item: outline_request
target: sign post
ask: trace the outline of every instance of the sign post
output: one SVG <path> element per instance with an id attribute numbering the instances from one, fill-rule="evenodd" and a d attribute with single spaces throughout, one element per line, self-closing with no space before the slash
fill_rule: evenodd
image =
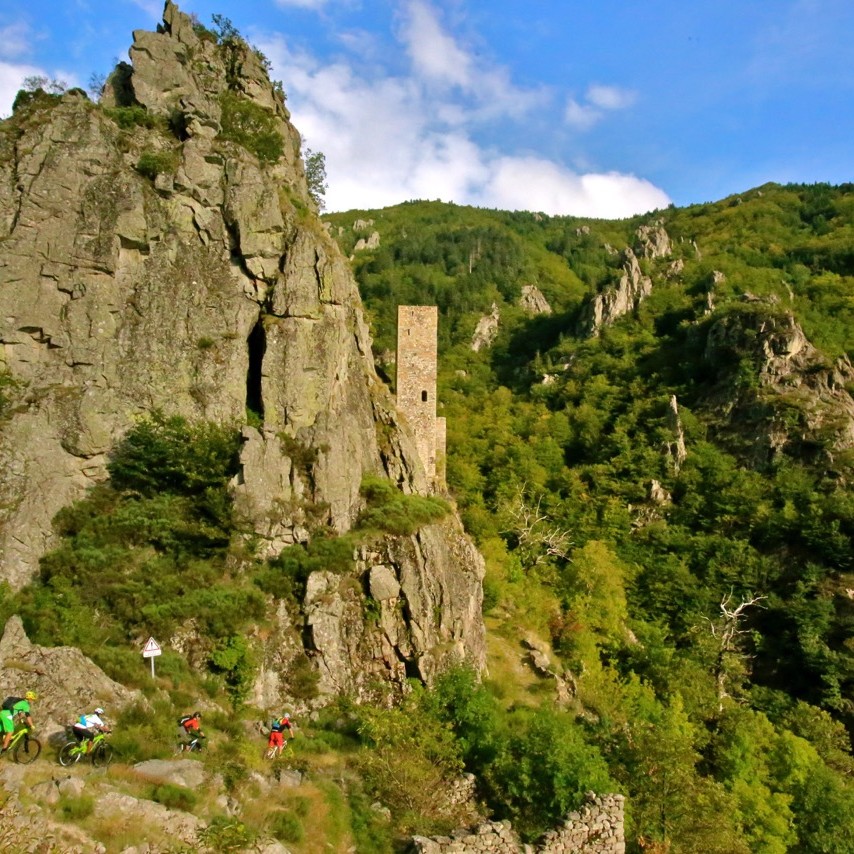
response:
<path id="1" fill-rule="evenodd" d="M 161 655 L 162 651 L 160 645 L 151 636 L 145 645 L 142 654 L 144 658 L 149 658 L 151 662 L 151 674 L 153 680 L 155 677 L 155 657 Z"/>

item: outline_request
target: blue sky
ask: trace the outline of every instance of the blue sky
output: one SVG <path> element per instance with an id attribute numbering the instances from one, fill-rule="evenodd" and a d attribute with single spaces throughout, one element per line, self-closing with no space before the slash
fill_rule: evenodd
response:
<path id="1" fill-rule="evenodd" d="M 667 205 L 712 201 L 766 182 L 854 181 L 854 2 L 850 0 L 415 0 L 186 0 L 178 5 L 208 26 L 214 13 L 223 14 L 272 61 L 274 78 L 283 82 L 294 122 L 310 147 L 327 155 L 327 210 L 380 207 L 415 198 L 561 214 L 618 217 Z M 117 59 L 126 59 L 134 29 L 154 29 L 164 6 L 157 0 L 0 0 L 0 116 L 5 116 L 24 76 L 40 74 L 86 88 L 92 74 L 106 74 Z"/>

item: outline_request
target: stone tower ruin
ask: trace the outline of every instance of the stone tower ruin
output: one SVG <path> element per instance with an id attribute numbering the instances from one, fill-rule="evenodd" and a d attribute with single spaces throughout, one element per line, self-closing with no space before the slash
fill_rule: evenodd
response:
<path id="1" fill-rule="evenodd" d="M 445 480 L 445 459 L 446 425 L 445 419 L 436 417 L 437 381 L 437 345 L 438 311 L 436 306 L 408 306 L 400 305 L 398 310 L 397 357 L 397 407 L 407 420 L 414 434 L 418 451 L 425 471 L 434 488 L 443 488 Z"/>

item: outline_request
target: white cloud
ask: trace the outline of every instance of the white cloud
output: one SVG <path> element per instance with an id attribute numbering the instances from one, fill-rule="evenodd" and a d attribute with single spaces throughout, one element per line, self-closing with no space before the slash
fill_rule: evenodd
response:
<path id="1" fill-rule="evenodd" d="M 618 87 L 599 84 L 593 84 L 588 87 L 582 102 L 570 97 L 567 101 L 564 111 L 564 118 L 567 124 L 578 130 L 587 130 L 603 119 L 608 111 L 613 111 L 625 109 L 632 105 L 636 99 L 636 92 Z"/>
<path id="2" fill-rule="evenodd" d="M 49 76 L 40 68 L 28 65 L 14 65 L 0 60 L 0 117 L 5 117 L 11 114 L 12 106 L 17 92 L 21 89 L 24 78 L 32 76 Z"/>
<path id="3" fill-rule="evenodd" d="M 588 101 L 595 106 L 607 110 L 615 110 L 624 109 L 632 105 L 636 98 L 636 93 L 619 87 L 595 84 L 588 88 L 586 96 Z"/>
<path id="4" fill-rule="evenodd" d="M 491 175 L 481 190 L 481 197 L 475 204 L 505 209 L 542 211 L 554 215 L 567 214 L 606 218 L 620 218 L 666 206 L 670 203 L 669 196 L 646 180 L 617 172 L 578 174 L 553 162 L 534 157 L 500 157 L 490 164 Z"/>
<path id="5" fill-rule="evenodd" d="M 62 84 L 67 88 L 71 88 L 81 85 L 74 74 L 58 69 L 51 72 L 39 67 L 26 64 L 12 64 L 0 60 L 0 118 L 7 117 L 11 114 L 13 102 L 18 92 L 23 86 L 25 79 L 29 77 L 44 77 L 51 81 L 56 81 Z"/>
<path id="6" fill-rule="evenodd" d="M 473 63 L 471 58 L 463 49 L 459 47 L 453 38 L 442 30 L 434 9 L 428 3 L 414 0 L 406 6 L 401 29 L 401 35 L 414 66 L 416 73 L 430 80 L 460 87 L 465 90 L 470 89 L 473 83 Z"/>
<path id="7" fill-rule="evenodd" d="M 622 217 L 664 206 L 671 201 L 664 192 L 636 176 L 607 173 L 582 174 L 543 158 L 519 155 L 479 144 L 477 135 L 483 121 L 500 117 L 508 125 L 527 121 L 533 105 L 548 113 L 553 95 L 545 90 L 524 90 L 513 86 L 506 69 L 474 59 L 443 31 L 434 12 L 425 0 L 412 0 L 399 33 L 413 65 L 412 73 L 395 76 L 385 72 L 372 48 L 368 60 L 362 50 L 350 60 L 322 64 L 312 53 L 293 49 L 279 34 L 252 33 L 252 39 L 270 60 L 276 77 L 283 79 L 293 122 L 313 150 L 322 151 L 326 159 L 328 186 L 326 205 L 329 210 L 384 207 L 410 199 L 437 199 L 494 208 L 536 210 L 552 214 Z M 576 123 L 597 120 L 605 111 L 619 109 L 632 102 L 631 92 L 602 85 L 588 88 L 585 102 L 577 105 Z"/>
<path id="8" fill-rule="evenodd" d="M 310 9 L 321 9 L 326 4 L 327 0 L 275 0 L 276 5 L 283 7 L 294 7 Z"/>
<path id="9" fill-rule="evenodd" d="M 25 55 L 30 51 L 33 36 L 29 25 L 23 22 L 16 22 L 0 28 L 0 57 L 8 59 L 15 59 Z"/>
<path id="10" fill-rule="evenodd" d="M 448 104 L 439 102 L 436 107 L 447 115 L 460 114 L 467 121 L 483 121 L 503 117 L 520 118 L 531 110 L 545 106 L 547 94 L 544 88 L 524 89 L 514 86 L 505 67 L 488 64 L 467 51 L 449 34 L 442 28 L 437 12 L 426 0 L 412 0 L 404 6 L 400 16 L 399 36 L 412 63 L 414 78 L 429 87 L 453 89 L 466 96 L 465 103 L 453 105 L 455 109 L 450 109 Z"/>
<path id="11" fill-rule="evenodd" d="M 575 99 L 571 98 L 567 102 L 564 113 L 565 121 L 571 126 L 579 130 L 584 130 L 588 129 L 597 123 L 603 116 L 602 111 L 590 105 L 579 104 Z"/>

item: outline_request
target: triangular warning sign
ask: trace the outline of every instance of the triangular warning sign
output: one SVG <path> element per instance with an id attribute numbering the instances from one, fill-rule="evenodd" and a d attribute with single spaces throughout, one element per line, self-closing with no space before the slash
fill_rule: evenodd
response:
<path id="1" fill-rule="evenodd" d="M 144 648 L 143 653 L 152 653 L 161 652 L 160 647 L 153 637 L 150 637 L 146 644 Z"/>

